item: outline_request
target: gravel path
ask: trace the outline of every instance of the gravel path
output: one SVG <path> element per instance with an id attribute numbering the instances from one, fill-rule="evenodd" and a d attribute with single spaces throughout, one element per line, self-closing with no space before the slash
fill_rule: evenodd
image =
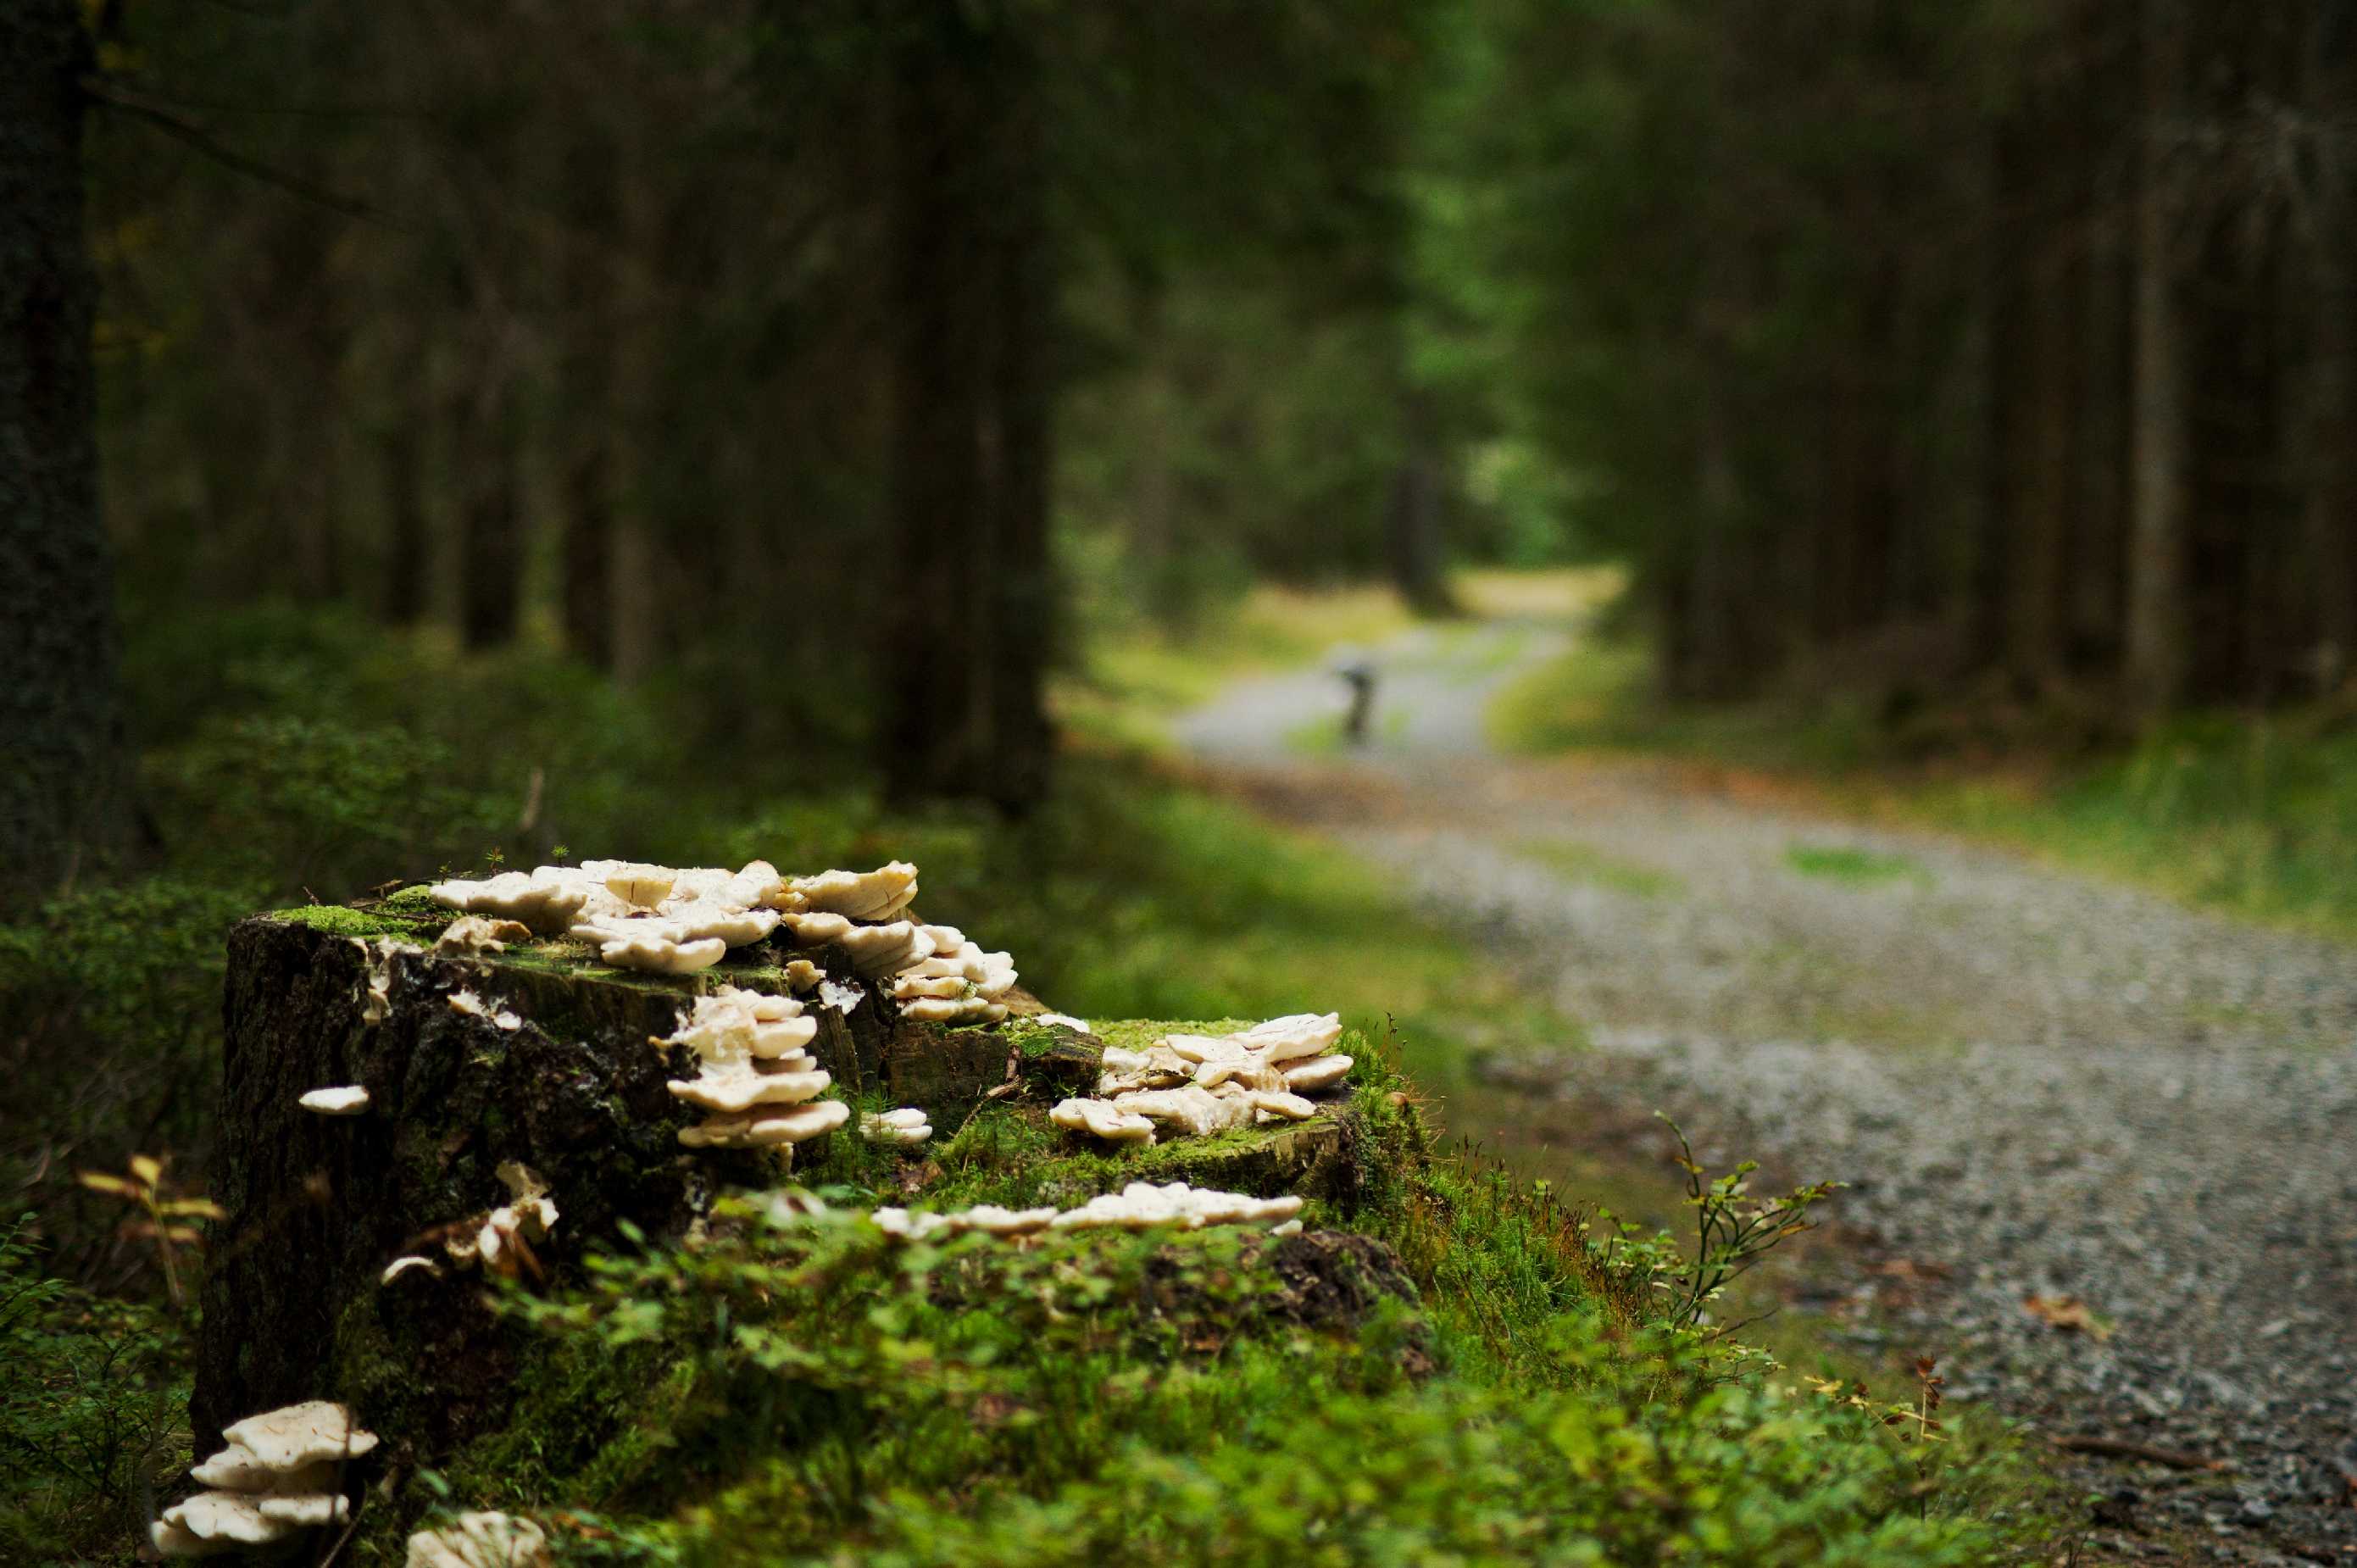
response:
<path id="1" fill-rule="evenodd" d="M 1377 742 L 1343 760 L 1304 763 L 1281 745 L 1339 703 L 1330 676 L 1249 682 L 1187 719 L 1180 736 L 1205 759 L 1264 775 L 1258 794 L 1387 864 L 1589 1026 L 1594 1050 L 1500 1061 L 1494 1074 L 1524 1092 L 1635 1113 L 1657 1104 L 1796 1173 L 1845 1178 L 1844 1228 L 1866 1240 L 1854 1308 L 1907 1347 L 1941 1347 L 1954 1393 L 1987 1399 L 2070 1443 L 2126 1444 L 2233 1466 L 2219 1472 L 2119 1454 L 2060 1456 L 2094 1497 L 2093 1560 L 2357 1563 L 2357 954 L 2340 947 L 2233 922 L 1936 837 L 1866 830 L 1701 790 L 1679 769 L 1637 762 L 1511 762 L 1483 746 L 1478 712 L 1489 691 L 1562 643 L 1534 628 L 1459 630 L 1446 645 L 1388 645 Z M 2024 1307 L 2029 1296 L 2083 1301 L 2097 1329 L 2060 1329 Z"/>

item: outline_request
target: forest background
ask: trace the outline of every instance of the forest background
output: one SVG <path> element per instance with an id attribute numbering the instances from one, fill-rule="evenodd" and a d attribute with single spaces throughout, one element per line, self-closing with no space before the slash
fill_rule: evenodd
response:
<path id="1" fill-rule="evenodd" d="M 1049 0 L 148 5 L 42 0 L 0 21 L 12 136 L 6 245 L 59 262 L 62 293 L 23 316 L 78 328 L 0 344 L 10 439 L 38 431 L 66 482 L 5 493 L 11 659 L 0 1059 L 16 1085 L 0 1177 L 41 1219 L 48 1269 L 108 1291 L 152 1292 L 151 1258 L 69 1174 L 152 1149 L 202 1185 L 221 929 L 244 911 L 480 862 L 573 852 L 824 863 L 910 852 L 943 906 L 1016 950 L 1058 1005 L 1174 1016 L 1284 1008 L 1282 953 L 1327 952 L 1357 1008 L 1415 1015 L 1471 961 L 1434 940 L 1405 964 L 1348 966 L 1387 925 L 1357 873 L 1189 790 L 1125 743 L 1122 650 L 1157 647 L 1212 671 L 1361 627 L 1266 609 L 1266 596 L 1379 582 L 1415 613 L 1448 614 L 1455 568 L 1618 563 L 1631 587 L 1607 617 L 1644 667 L 1629 700 L 1769 715 L 1788 735 L 1838 722 L 1856 757 L 1953 768 L 2214 752 L 2253 811 L 2282 803 L 2245 766 L 2253 726 L 2290 726 L 2320 748 L 2276 767 L 2307 792 L 2255 853 L 2322 882 L 2357 835 L 2340 741 L 2357 632 L 2357 267 L 2351 1 L 1490 0 L 1094 6 Z"/>

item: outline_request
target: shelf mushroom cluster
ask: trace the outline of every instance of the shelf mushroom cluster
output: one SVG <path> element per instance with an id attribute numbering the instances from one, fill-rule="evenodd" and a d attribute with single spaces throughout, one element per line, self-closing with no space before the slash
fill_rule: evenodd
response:
<path id="1" fill-rule="evenodd" d="M 1171 1034 L 1138 1052 L 1111 1047 L 1103 1052 L 1097 1097 L 1066 1099 L 1049 1112 L 1054 1123 L 1109 1142 L 1153 1143 L 1157 1133 L 1200 1136 L 1263 1121 L 1302 1121 L 1316 1114 L 1317 1105 L 1306 1095 L 1340 1084 L 1352 1066 L 1352 1058 L 1332 1051 L 1342 1029 L 1337 1014 L 1304 1015 L 1276 1018 L 1225 1036 Z"/>
<path id="2" fill-rule="evenodd" d="M 479 1266 L 488 1273 L 511 1278 L 528 1271 L 537 1276 L 540 1269 L 533 1243 L 547 1240 L 559 1217 L 559 1209 L 544 1178 L 530 1167 L 512 1160 L 498 1165 L 496 1174 L 509 1193 L 509 1202 L 441 1230 L 443 1256 L 460 1270 Z M 436 1260 L 423 1254 L 408 1254 L 394 1259 L 382 1273 L 380 1283 L 388 1285 L 410 1273 L 421 1271 L 438 1278 L 443 1271 Z"/>
<path id="3" fill-rule="evenodd" d="M 350 1411 L 341 1403 L 312 1400 L 246 1418 L 224 1429 L 226 1446 L 192 1468 L 191 1477 L 208 1488 L 166 1509 L 150 1527 L 150 1539 L 160 1556 L 201 1556 L 278 1542 L 304 1529 L 344 1522 L 350 1507 L 338 1484 L 340 1462 L 364 1455 L 377 1445 L 375 1435 L 354 1426 Z"/>
<path id="4" fill-rule="evenodd" d="M 691 1148 L 786 1146 L 827 1133 L 848 1121 L 849 1106 L 838 1100 L 819 1100 L 832 1080 L 807 1048 L 816 1037 L 817 1023 L 796 1000 L 724 986 L 714 994 L 695 999 L 690 1018 L 676 1033 L 655 1043 L 693 1048 L 700 1062 L 695 1079 L 670 1080 L 670 1093 L 710 1113 L 705 1122 L 680 1130 L 679 1142 Z"/>
<path id="5" fill-rule="evenodd" d="M 904 1018 L 949 1025 L 997 1022 L 1007 1015 L 1005 998 L 1017 983 L 1017 972 L 1006 951 L 987 951 L 955 927 L 921 922 L 909 912 L 918 892 L 916 866 L 896 861 L 867 874 L 833 871 L 791 883 L 803 908 L 782 917 L 795 944 L 807 948 L 834 945 L 845 950 L 861 977 L 888 983 Z"/>
<path id="6" fill-rule="evenodd" d="M 772 865 L 758 860 L 735 872 L 711 867 L 681 869 L 626 861 L 592 860 L 576 866 L 543 865 L 529 873 L 510 871 L 480 881 L 453 880 L 434 884 L 429 890 L 436 901 L 471 915 L 515 922 L 542 936 L 565 935 L 593 943 L 607 964 L 654 972 L 690 974 L 716 963 L 729 949 L 759 941 L 776 929 L 782 912 L 800 908 L 799 900 Z"/>
<path id="7" fill-rule="evenodd" d="M 862 1137 L 870 1144 L 910 1145 L 925 1143 L 933 1133 L 928 1113 L 920 1107 L 904 1107 L 878 1113 L 868 1113 L 861 1115 L 859 1124 Z"/>
<path id="8" fill-rule="evenodd" d="M 866 873 L 837 870 L 787 879 L 767 861 L 753 861 L 737 872 L 707 867 L 681 869 L 632 862 L 599 860 L 432 885 L 434 898 L 469 916 L 445 931 L 448 952 L 492 951 L 520 928 L 592 942 L 607 964 L 654 972 L 691 974 L 718 962 L 729 949 L 761 941 L 782 925 L 796 947 L 840 946 L 861 977 L 888 983 L 905 1017 L 947 1025 L 996 1021 L 1007 1015 L 1004 999 L 1018 978 L 1008 953 L 986 951 L 954 927 L 927 924 L 912 917 L 918 874 L 914 865 L 898 860 Z"/>
<path id="9" fill-rule="evenodd" d="M 1133 1181 L 1117 1193 L 1101 1195 L 1078 1207 L 1060 1211 L 1051 1207 L 1015 1210 L 990 1204 L 950 1213 L 913 1213 L 899 1207 L 875 1209 L 871 1219 L 888 1234 L 901 1240 L 920 1240 L 976 1231 L 1004 1238 L 1053 1230 L 1111 1229 L 1140 1230 L 1168 1225 L 1192 1230 L 1216 1225 L 1268 1223 L 1282 1234 L 1297 1229 L 1302 1198 L 1294 1193 L 1268 1198 L 1194 1187 L 1181 1181 L 1160 1185 Z"/>
<path id="10" fill-rule="evenodd" d="M 552 1562 L 544 1530 L 532 1520 L 496 1511 L 461 1512 L 453 1522 L 436 1530 L 416 1531 L 407 1538 L 404 1568 L 546 1568 Z"/>

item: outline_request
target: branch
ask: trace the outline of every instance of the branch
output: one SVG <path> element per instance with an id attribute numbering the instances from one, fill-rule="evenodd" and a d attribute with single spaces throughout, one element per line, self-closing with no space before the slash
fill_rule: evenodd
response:
<path id="1" fill-rule="evenodd" d="M 84 76 L 81 85 L 91 98 L 114 107 L 152 125 L 231 169 L 350 217 L 399 230 L 401 226 L 371 205 L 247 156 L 228 145 L 199 124 L 132 93 L 102 76 Z"/>

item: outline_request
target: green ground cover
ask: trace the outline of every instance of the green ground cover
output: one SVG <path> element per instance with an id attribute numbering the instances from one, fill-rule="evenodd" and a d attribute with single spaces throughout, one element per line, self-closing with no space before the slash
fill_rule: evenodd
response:
<path id="1" fill-rule="evenodd" d="M 1363 1238 L 1409 1284 L 1359 1314 L 1308 1319 L 1283 1302 L 1253 1239 L 1226 1235 L 896 1248 L 845 1212 L 899 1190 L 859 1161 L 819 1176 L 833 1217 L 788 1223 L 743 1207 L 700 1249 L 617 1252 L 558 1294 L 511 1301 L 546 1340 L 507 1433 L 414 1485 L 447 1487 L 449 1503 L 528 1505 L 554 1518 L 566 1560 L 968 1563 L 1141 1562 L 1986 1562 L 2040 1531 L 2034 1499 L 2002 1446 L 1905 1444 L 1885 1413 L 1828 1401 L 1759 1359 L 1660 1315 L 1677 1257 L 1499 1167 L 1434 1146 L 1422 1102 L 1465 1087 L 1472 1048 L 1574 1042 L 1577 1025 L 1526 1002 L 1483 956 L 1409 908 L 1388 879 L 1322 843 L 1279 829 L 1092 732 L 1054 803 L 1019 824 L 965 811 L 891 812 L 831 765 L 711 767 L 713 736 L 664 725 L 660 691 L 619 698 L 552 663 L 484 662 L 304 618 L 215 625 L 227 678 L 179 695 L 147 764 L 165 855 L 145 875 L 70 890 L 0 925 L 0 1006 L 27 1133 L 0 1155 L 36 1214 L 0 1259 L 0 1557 L 127 1563 L 156 1494 L 184 1465 L 185 1315 L 157 1304 L 147 1252 L 115 1238 L 119 1210 L 70 1176 L 153 1152 L 200 1187 L 216 1061 L 221 931 L 244 911 L 500 859 L 524 865 L 558 847 L 692 863 L 870 864 L 901 854 L 924 867 L 924 910 L 1010 949 L 1050 1004 L 1082 1016 L 1246 1017 L 1332 1007 L 1367 1041 L 1351 1105 L 1372 1183 L 1350 1202 L 1313 1201 L 1312 1229 Z M 920 1207 L 1033 1191 L 1105 1160 L 989 1118 L 946 1136 Z"/>
<path id="2" fill-rule="evenodd" d="M 1516 682 L 1491 710 L 1491 736 L 1508 750 L 1535 756 L 1579 750 L 1665 755 L 1781 775 L 1811 787 L 1828 806 L 1857 815 L 1964 832 L 2007 844 L 2061 865 L 2142 886 L 2201 907 L 2357 940 L 2357 714 L 2343 699 L 2268 714 L 2216 713 L 2175 718 L 2123 747 L 2017 750 L 1978 761 L 1922 752 L 1856 698 L 1799 706 L 1770 700 L 1727 707 L 1665 707 L 1652 697 L 1647 650 L 1624 637 L 1584 647 Z"/>

